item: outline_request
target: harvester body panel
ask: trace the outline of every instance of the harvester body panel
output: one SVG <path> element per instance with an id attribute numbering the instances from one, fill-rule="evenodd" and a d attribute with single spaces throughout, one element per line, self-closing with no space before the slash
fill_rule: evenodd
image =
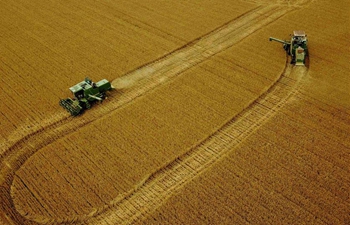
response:
<path id="1" fill-rule="evenodd" d="M 111 89 L 112 88 L 111 84 L 108 80 L 104 79 L 96 83 L 96 85 L 99 89 L 100 92 L 104 92 Z"/>

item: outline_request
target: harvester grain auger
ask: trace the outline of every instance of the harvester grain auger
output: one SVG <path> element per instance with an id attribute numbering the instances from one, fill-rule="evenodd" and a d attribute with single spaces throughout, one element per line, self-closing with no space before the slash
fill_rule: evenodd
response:
<path id="1" fill-rule="evenodd" d="M 308 43 L 307 36 L 304 31 L 294 31 L 292 36 L 291 34 L 291 41 L 284 41 L 276 38 L 270 37 L 269 40 L 272 41 L 276 41 L 282 43 L 284 49 L 287 53 L 287 54 L 291 56 L 291 63 L 297 65 L 305 65 L 305 60 L 308 55 Z"/>
<path id="2" fill-rule="evenodd" d="M 104 79 L 96 83 L 92 82 L 92 80 L 86 77 L 85 80 L 69 88 L 74 96 L 73 98 L 61 99 L 59 102 L 60 105 L 69 112 L 72 116 L 76 116 L 82 113 L 85 109 L 89 109 L 95 101 L 102 101 L 106 96 L 106 92 L 114 88 L 113 87 L 110 82 Z"/>

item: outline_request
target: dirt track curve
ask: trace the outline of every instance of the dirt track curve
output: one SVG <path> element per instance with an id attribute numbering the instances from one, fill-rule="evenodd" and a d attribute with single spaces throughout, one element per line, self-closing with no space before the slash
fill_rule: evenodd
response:
<path id="1" fill-rule="evenodd" d="M 3 154 L 1 154 L 1 171 L 2 177 L 0 177 L 1 201 L 13 206 L 6 210 L 15 210 L 10 195 L 11 185 L 16 172 L 26 160 L 38 150 L 60 138 L 94 121 L 124 105 L 195 65 L 241 41 L 248 36 L 296 8 L 274 5 L 272 6 L 259 6 L 208 34 L 154 62 L 144 66 L 112 82 L 115 87 L 123 90 L 115 95 L 116 101 L 111 100 L 101 106 L 87 117 L 82 117 L 77 120 L 73 119 L 62 113 L 55 115 L 54 122 L 48 124 L 27 135 L 23 138 L 16 139 L 10 144 L 1 144 Z M 306 72 L 306 67 L 291 67 L 287 62 L 285 70 L 278 81 L 264 94 L 260 97 L 237 117 L 233 118 L 223 127 L 201 144 L 162 169 L 156 172 L 135 190 L 123 199 L 117 199 L 106 206 L 80 218 L 60 218 L 49 220 L 42 218 L 46 223 L 67 222 L 79 221 L 88 224 L 96 224 L 97 220 L 101 224 L 115 224 L 132 222 L 159 206 L 166 196 L 180 187 L 225 154 L 230 147 L 237 145 L 246 138 L 265 121 L 271 117 L 295 92 L 301 78 Z M 9 212 L 13 214 L 17 212 Z"/>
<path id="2" fill-rule="evenodd" d="M 291 67 L 287 61 L 287 66 L 280 78 L 265 94 L 261 96 L 245 110 L 236 117 L 227 122 L 224 126 L 199 145 L 152 175 L 140 188 L 120 202 L 114 203 L 112 208 L 94 218 L 87 220 L 85 224 L 123 224 L 129 224 L 139 219 L 153 211 L 163 203 L 167 197 L 183 186 L 183 185 L 208 168 L 219 159 L 227 154 L 253 133 L 257 129 L 261 126 L 277 112 L 289 100 L 291 96 L 297 93 L 297 89 L 302 78 L 307 74 L 307 67 Z"/>

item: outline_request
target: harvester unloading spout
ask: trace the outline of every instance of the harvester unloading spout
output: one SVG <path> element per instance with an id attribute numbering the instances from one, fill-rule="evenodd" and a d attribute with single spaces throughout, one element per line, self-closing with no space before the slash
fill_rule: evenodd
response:
<path id="1" fill-rule="evenodd" d="M 99 101 L 102 101 L 103 99 L 99 97 L 92 95 L 89 94 L 89 97 Z"/>
<path id="2" fill-rule="evenodd" d="M 284 41 L 276 38 L 270 37 L 269 40 L 272 41 L 272 40 L 275 41 L 288 45 L 290 45 L 290 42 Z"/>
<path id="3" fill-rule="evenodd" d="M 291 55 L 290 50 L 291 43 L 286 41 L 281 40 L 276 38 L 270 37 L 269 40 L 271 41 L 275 41 L 283 44 L 283 47 L 288 54 L 289 55 Z"/>

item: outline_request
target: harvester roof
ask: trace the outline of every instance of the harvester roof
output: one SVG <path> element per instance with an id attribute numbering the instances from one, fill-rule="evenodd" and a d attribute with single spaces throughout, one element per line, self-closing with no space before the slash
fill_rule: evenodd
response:
<path id="1" fill-rule="evenodd" d="M 295 36 L 299 36 L 304 37 L 306 36 L 305 31 L 297 30 L 293 32 L 294 37 Z"/>
<path id="2" fill-rule="evenodd" d="M 73 93 L 75 93 L 84 89 L 86 89 L 92 86 L 90 85 L 84 81 L 81 82 L 69 88 Z"/>

